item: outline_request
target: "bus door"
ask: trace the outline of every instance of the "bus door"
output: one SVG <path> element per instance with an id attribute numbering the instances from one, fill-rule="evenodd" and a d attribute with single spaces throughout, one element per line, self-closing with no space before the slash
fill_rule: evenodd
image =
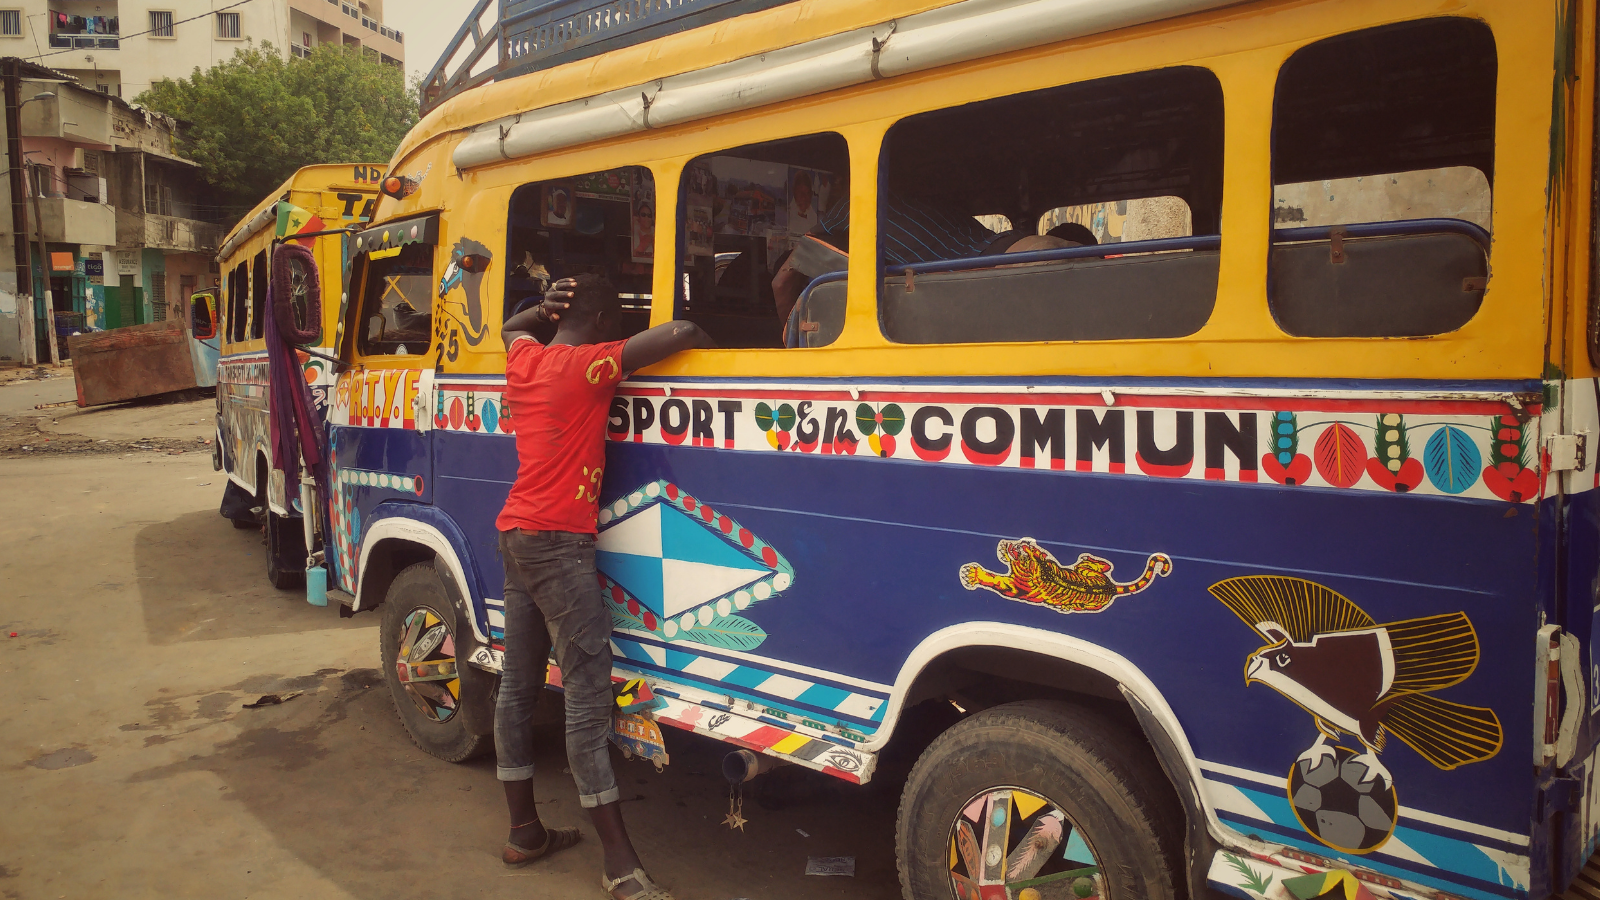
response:
<path id="1" fill-rule="evenodd" d="M 427 436 L 433 413 L 430 400 L 438 348 L 433 346 L 438 215 L 428 215 L 367 230 L 351 239 L 350 288 L 341 356 L 349 365 L 338 377 L 330 408 L 331 497 L 330 524 L 333 536 L 329 556 L 336 569 L 334 583 L 353 594 L 362 538 L 374 520 L 394 513 L 398 503 L 432 503 L 433 471 Z"/>

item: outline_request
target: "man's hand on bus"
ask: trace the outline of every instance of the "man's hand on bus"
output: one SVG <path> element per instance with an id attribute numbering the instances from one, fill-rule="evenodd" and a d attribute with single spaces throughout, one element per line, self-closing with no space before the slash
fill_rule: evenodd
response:
<path id="1" fill-rule="evenodd" d="M 544 295 L 541 303 L 520 312 L 505 321 L 502 327 L 502 338 L 507 347 L 520 336 L 532 336 L 532 331 L 540 325 L 558 323 L 563 312 L 570 307 L 573 284 L 572 279 L 561 279 L 554 283 Z"/>
<path id="2" fill-rule="evenodd" d="M 676 320 L 659 325 L 637 334 L 627 340 L 621 355 L 621 366 L 624 372 L 632 372 L 661 361 L 682 350 L 715 348 L 714 341 L 697 325 L 691 321 Z"/>

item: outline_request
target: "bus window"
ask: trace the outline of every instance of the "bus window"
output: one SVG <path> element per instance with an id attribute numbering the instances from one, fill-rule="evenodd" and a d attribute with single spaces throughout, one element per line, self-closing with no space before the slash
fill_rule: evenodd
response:
<path id="1" fill-rule="evenodd" d="M 791 346 L 820 346 L 832 342 L 842 330 L 845 294 L 842 275 L 848 250 L 848 146 L 842 135 L 827 133 L 750 145 L 697 157 L 684 169 L 677 213 L 684 261 L 677 283 L 676 318 L 694 321 L 722 348 L 784 347 L 785 328 L 793 319 Z M 811 280 L 835 272 L 841 277 L 811 289 L 803 309 L 795 305 Z"/>
<path id="2" fill-rule="evenodd" d="M 431 343 L 434 278 L 433 273 L 434 243 L 417 242 L 370 253 L 368 257 L 358 329 L 359 349 L 363 355 L 417 355 L 425 353 Z"/>
<path id="3" fill-rule="evenodd" d="M 617 288 L 622 302 L 622 334 L 628 337 L 648 327 L 652 292 L 655 216 L 654 180 L 651 171 L 642 167 L 625 167 L 572 177 L 521 185 L 512 195 L 509 213 L 504 319 L 537 302 L 556 279 L 587 273 L 605 275 Z M 543 340 L 554 334 L 552 327 L 535 335 Z"/>
<path id="4" fill-rule="evenodd" d="M 234 343 L 244 342 L 247 338 L 248 316 L 247 294 L 248 274 L 247 264 L 242 262 L 231 271 L 228 280 L 229 310 L 228 314 L 229 340 Z"/>
<path id="5" fill-rule="evenodd" d="M 1382 27 L 1329 38 L 1301 48 L 1280 68 L 1274 101 L 1273 156 L 1273 242 L 1269 265 L 1269 299 L 1276 320 L 1288 334 L 1312 337 L 1387 337 L 1436 335 L 1458 329 L 1476 314 L 1487 282 L 1497 66 L 1493 36 L 1485 23 L 1461 18 L 1438 18 Z"/>
<path id="6" fill-rule="evenodd" d="M 910 117 L 890 128 L 883 151 L 878 246 L 884 273 L 879 315 L 885 337 L 901 343 L 936 343 L 1169 338 L 1193 334 L 1205 324 L 1215 303 L 1219 262 L 1224 108 L 1220 83 L 1208 69 L 1182 67 L 1108 78 L 1000 98 Z M 1148 212 L 1149 227 L 1111 242 L 1098 239 L 1078 219 L 1106 218 L 1108 210 L 1125 220 L 1135 211 Z M 984 224 L 1035 223 L 1035 228 L 998 233 Z M 1017 264 L 995 259 L 1014 254 Z"/>
<path id="7" fill-rule="evenodd" d="M 264 338 L 269 273 L 268 269 L 267 254 L 264 249 L 254 257 L 251 264 L 250 297 L 250 336 L 253 341 Z"/>

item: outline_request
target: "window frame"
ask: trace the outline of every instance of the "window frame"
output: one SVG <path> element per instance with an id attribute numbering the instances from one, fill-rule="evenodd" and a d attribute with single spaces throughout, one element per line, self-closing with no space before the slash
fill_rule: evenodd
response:
<path id="1" fill-rule="evenodd" d="M 9 14 L 14 17 L 16 24 L 16 30 L 13 32 L 0 30 L 0 37 L 9 37 L 20 38 L 25 37 L 23 26 L 24 17 L 22 9 L 16 8 L 8 8 L 6 9 L 0 9 L 0 25 L 3 25 L 5 15 Z"/>
<path id="2" fill-rule="evenodd" d="M 175 10 L 165 9 L 148 9 L 150 26 L 148 37 L 161 40 L 175 40 Z M 157 17 L 163 15 L 167 18 L 164 26 L 159 24 Z"/>
<path id="3" fill-rule="evenodd" d="M 338 327 L 346 346 L 342 354 L 356 364 L 379 368 L 413 368 L 443 348 L 440 328 L 434 318 L 434 309 L 441 300 L 435 294 L 441 273 L 440 214 L 435 212 L 371 225 L 349 242 L 350 281 L 344 318 Z M 431 248 L 429 283 L 429 335 L 420 352 L 403 354 L 369 352 L 365 346 L 366 290 L 374 272 L 370 253 L 374 250 L 402 248 L 415 243 Z M 394 244 L 382 239 L 385 233 L 406 230 L 399 227 L 413 223 L 420 225 L 418 240 Z M 491 318 L 494 332 L 498 334 L 498 322 Z"/>
<path id="4" fill-rule="evenodd" d="M 1500 105 L 1503 65 L 1500 37 L 1488 22 L 1468 16 L 1444 14 L 1375 24 L 1340 31 L 1296 44 L 1283 58 L 1275 72 L 1265 111 L 1271 125 L 1271 143 L 1268 153 L 1268 203 L 1265 210 L 1268 232 L 1268 250 L 1263 276 L 1266 311 L 1285 338 L 1328 341 L 1428 341 L 1461 332 L 1481 316 L 1486 306 L 1486 288 L 1495 263 L 1493 228 L 1499 188 L 1497 171 L 1502 165 Z M 1488 170 L 1470 164 L 1465 156 L 1451 161 L 1401 156 L 1408 167 L 1391 171 L 1329 172 L 1340 163 L 1337 157 L 1327 155 L 1315 178 L 1302 171 L 1281 172 L 1278 142 L 1294 121 L 1292 116 L 1279 116 L 1287 82 L 1301 74 L 1291 68 L 1309 52 L 1344 41 L 1352 43 L 1360 36 L 1388 32 L 1415 35 L 1431 27 L 1442 30 L 1451 27 L 1482 30 L 1492 57 L 1487 103 L 1489 143 Z M 1461 293 L 1469 293 L 1465 284 L 1477 281 L 1477 305 L 1465 318 L 1449 327 L 1430 328 L 1424 333 L 1410 334 L 1397 325 L 1406 321 L 1405 315 L 1395 315 L 1389 333 L 1346 333 L 1330 326 L 1338 321 L 1337 313 L 1330 313 L 1320 321 L 1307 319 L 1306 309 L 1338 311 L 1337 305 L 1291 302 L 1279 276 L 1292 269 L 1287 254 L 1309 249 L 1319 253 L 1318 241 L 1325 241 L 1336 264 L 1353 258 L 1362 241 L 1372 241 L 1376 253 L 1384 252 L 1378 242 L 1408 236 L 1406 222 L 1460 222 L 1461 228 L 1408 235 L 1422 238 L 1446 236 L 1482 244 L 1482 275 L 1475 270 L 1462 281 Z M 1413 174 L 1456 167 L 1475 168 L 1487 182 L 1489 228 L 1466 219 L 1417 216 L 1281 229 L 1277 222 L 1277 195 L 1281 187 Z M 1292 324 L 1311 328 L 1330 327 L 1328 333 L 1291 331 Z M 1459 55 L 1472 46 L 1466 42 L 1444 45 Z M 1371 226 L 1389 226 L 1398 229 L 1385 237 Z M 1361 323 L 1360 308 L 1343 315 Z M 1307 161 L 1291 157 L 1285 168 L 1296 163 L 1304 167 Z M 1360 143 L 1376 146 L 1376 140 L 1368 134 Z M 1408 297 L 1427 297 L 1427 291 L 1413 291 Z M 1452 289 L 1444 285 L 1435 293 L 1441 296 Z M 1327 229 L 1328 235 L 1320 238 L 1309 235 Z M 1351 241 L 1349 250 L 1342 249 L 1345 240 Z M 1344 278 L 1357 278 L 1346 272 Z"/>
<path id="5" fill-rule="evenodd" d="M 216 12 L 217 24 L 214 36 L 216 40 L 244 40 L 241 14 L 237 12 Z M 225 33 L 224 23 L 233 22 L 232 35 Z"/>
<path id="6" fill-rule="evenodd" d="M 1225 261 L 1219 244 L 1226 233 L 1221 217 L 1228 200 L 1227 172 L 1229 167 L 1229 98 L 1227 82 L 1213 67 L 1191 61 L 1177 61 L 1124 72 L 1110 72 L 1042 86 L 1029 86 L 1010 92 L 946 103 L 896 116 L 886 122 L 877 143 L 877 199 L 873 224 L 875 278 L 871 286 L 878 336 L 889 346 L 937 348 L 975 346 L 1004 348 L 1055 343 L 1124 345 L 1135 342 L 1193 340 L 1210 328 L 1222 305 L 1224 286 L 1220 272 Z M 1213 175 L 1215 179 L 1216 228 L 1197 235 L 1194 196 L 1184 197 L 1170 190 L 1125 197 L 1108 197 L 1104 202 L 1175 196 L 1188 207 L 1191 235 L 1176 240 L 1194 243 L 1217 242 L 1216 249 L 1203 246 L 1189 248 L 1191 253 L 1216 252 L 1217 280 L 1208 306 L 1197 327 L 1185 334 L 1099 337 L 1079 336 L 1043 339 L 950 341 L 897 341 L 891 336 L 884 299 L 890 268 L 906 268 L 884 260 L 883 226 L 885 202 L 890 190 L 889 179 L 891 140 L 896 129 L 918 118 L 1026 98 L 1048 92 L 1082 88 L 1105 82 L 1126 82 L 1139 78 L 1152 78 L 1164 74 L 1171 78 L 1190 77 L 1208 79 L 1203 90 L 1215 92 L 1215 172 L 1201 172 L 1199 166 L 1207 161 L 1196 155 L 1192 162 L 1197 175 Z M 1104 262 L 1109 256 L 1153 256 L 1167 248 L 1157 245 L 1141 252 L 1130 243 L 1126 254 L 1106 253 L 1099 257 L 1084 255 L 1083 263 Z M 914 270 L 941 263 L 999 255 L 1004 251 L 980 250 L 981 255 L 909 265 Z M 1038 234 L 1038 220 L 1061 206 L 1051 206 L 1024 223 L 1023 235 Z M 1194 137 L 1194 150 L 1205 150 L 1206 135 Z M 960 268 L 945 273 L 954 276 L 984 270 Z M 1192 191 L 1205 191 L 1205 179 L 1196 178 Z"/>

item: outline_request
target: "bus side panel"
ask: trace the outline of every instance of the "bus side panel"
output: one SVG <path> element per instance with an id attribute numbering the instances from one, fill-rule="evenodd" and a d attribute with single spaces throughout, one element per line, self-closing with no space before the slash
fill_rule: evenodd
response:
<path id="1" fill-rule="evenodd" d="M 499 416 L 498 401 L 504 385 L 494 385 L 485 394 L 475 393 L 479 433 L 439 430 L 432 436 L 435 474 L 434 503 L 458 525 L 464 533 L 477 566 L 483 596 L 474 598 L 474 614 L 480 631 L 489 636 L 492 649 L 503 650 L 504 570 L 499 553 L 495 520 L 503 506 L 517 468 L 515 442 L 502 430 L 505 423 Z M 483 415 L 487 403 L 492 415 Z"/>
<path id="2" fill-rule="evenodd" d="M 225 471 L 230 479 L 251 494 L 257 494 L 257 460 L 265 457 L 270 467 L 271 461 L 267 406 L 268 376 L 266 354 L 248 352 L 222 356 L 219 360 L 217 394 Z"/>
<path id="3" fill-rule="evenodd" d="M 612 441 L 602 513 L 601 568 L 644 609 L 665 600 L 666 628 L 635 627 L 616 634 L 631 665 L 765 704 L 782 715 L 838 722 L 870 735 L 883 714 L 842 693 L 853 683 L 893 684 L 917 645 L 934 632 L 972 622 L 1001 622 L 1070 635 L 1113 650 L 1143 669 L 1175 710 L 1206 773 L 1205 794 L 1230 827 L 1323 856 L 1343 856 L 1382 872 L 1474 897 L 1515 896 L 1527 887 L 1527 831 L 1533 786 L 1526 763 L 1532 726 L 1527 682 L 1536 618 L 1537 509 L 1529 504 L 1374 491 L 947 465 L 915 460 L 756 452 Z M 1305 779 L 1290 774 L 1318 740 L 1314 710 L 1329 718 L 1379 715 L 1389 733 L 1381 760 L 1394 786 L 1370 796 L 1382 811 L 1360 825 L 1319 839 L 1290 802 Z M 772 553 L 784 589 L 734 600 L 738 616 L 725 616 L 720 600 L 695 607 L 695 590 L 649 596 L 638 549 L 658 536 L 667 574 L 680 562 L 738 568 L 738 560 L 690 533 L 696 523 Z M 1355 649 L 1377 630 L 1405 647 L 1399 671 L 1413 688 L 1403 717 L 1373 713 L 1373 694 L 1359 710 L 1348 699 L 1383 681 L 1381 654 Z M 1459 655 L 1449 678 L 1420 674 L 1439 659 L 1414 655 L 1418 638 L 1448 642 Z M 1051 571 L 1031 590 L 1007 579 L 1023 568 L 1007 556 L 1021 547 Z M 738 574 L 711 572 L 697 589 L 709 599 Z M 1296 616 L 1287 646 L 1262 622 Z M 1346 734 L 1335 758 L 1341 766 L 1366 748 Z M 1240 578 L 1279 579 L 1260 590 L 1216 586 Z M 1292 578 L 1303 596 L 1272 611 L 1272 594 L 1287 591 Z M 1123 590 L 1084 589 L 1099 568 Z M 1458 739 L 1448 749 L 1429 741 L 1440 729 Z M 1301 797 L 1303 818 L 1314 822 L 1314 802 Z M 798 666 L 839 678 L 794 676 Z M 633 522 L 625 540 L 607 537 Z"/>

